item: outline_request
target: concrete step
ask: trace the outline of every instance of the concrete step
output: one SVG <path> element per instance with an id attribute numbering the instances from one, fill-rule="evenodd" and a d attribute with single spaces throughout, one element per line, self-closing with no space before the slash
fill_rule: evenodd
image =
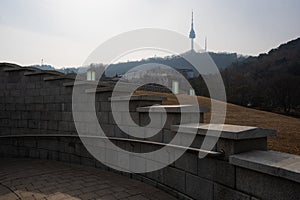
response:
<path id="1" fill-rule="evenodd" d="M 209 136 L 213 137 L 217 137 L 234 140 L 241 140 L 248 139 L 261 138 L 269 136 L 273 136 L 277 135 L 275 130 L 260 128 L 248 126 L 230 125 L 226 124 L 207 124 L 201 123 L 199 124 L 193 124 L 173 125 L 171 128 L 172 131 L 177 131 L 180 127 L 180 132 L 187 133 L 195 133 L 195 129 L 197 132 L 197 134 L 202 135 L 206 135 L 207 131 L 210 130 L 210 134 Z M 221 135 L 219 136 L 218 132 L 221 132 Z"/>

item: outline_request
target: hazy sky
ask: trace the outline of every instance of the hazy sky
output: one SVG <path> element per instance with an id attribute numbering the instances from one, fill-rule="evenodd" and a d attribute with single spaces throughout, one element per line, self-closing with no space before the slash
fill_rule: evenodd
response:
<path id="1" fill-rule="evenodd" d="M 179 32 L 188 36 L 190 26 L 191 10 L 194 9 L 196 40 L 200 45 L 204 45 L 204 37 L 208 37 L 208 50 L 218 52 L 222 51 L 251 55 L 257 55 L 290 40 L 300 36 L 300 0 L 208 0 L 204 1 L 196 0 L 93 0 L 0 0 L 0 61 L 8 61 L 24 65 L 39 64 L 42 58 L 49 64 L 59 67 L 80 66 L 91 52 L 103 42 L 113 36 L 123 32 L 141 28 L 163 28 Z"/>

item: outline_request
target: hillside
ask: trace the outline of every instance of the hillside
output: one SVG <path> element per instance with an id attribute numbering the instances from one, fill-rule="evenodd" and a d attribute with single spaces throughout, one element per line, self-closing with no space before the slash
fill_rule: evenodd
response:
<path id="1" fill-rule="evenodd" d="M 268 138 L 268 144 L 270 149 L 283 152 L 291 153 L 300 155 L 300 136 L 299 131 L 300 123 L 300 119 L 295 118 L 269 112 L 262 111 L 227 103 L 227 110 L 226 123 L 231 124 L 249 126 L 253 126 L 265 128 L 273 129 L 277 131 L 277 136 Z M 163 104 L 177 104 L 175 96 L 171 94 L 150 92 L 151 93 L 166 96 L 167 100 Z M 199 104 L 210 108 L 210 99 L 205 97 L 198 97 Z M 205 117 L 205 122 L 208 123 L 210 119 L 210 114 L 208 113 Z M 149 92 L 141 91 L 137 91 L 136 94 L 149 94 Z M 187 95 L 183 95 L 187 103 L 191 97 Z M 218 103 L 223 103 L 222 101 Z"/>
<path id="2" fill-rule="evenodd" d="M 281 112 L 287 114 L 292 114 L 300 116 L 299 114 L 300 102 L 300 38 L 299 38 L 282 45 L 277 48 L 273 49 L 266 54 L 262 54 L 257 57 L 251 57 L 246 59 L 245 61 L 236 63 L 222 71 L 222 74 L 228 97 L 228 101 L 236 104 L 245 106 L 249 105 L 259 109 L 263 109 L 275 112 Z"/>
<path id="3" fill-rule="evenodd" d="M 279 73 L 283 73 L 293 75 L 300 75 L 300 38 L 298 38 L 280 46 L 271 50 L 265 54 L 261 54 L 257 57 L 250 57 L 246 59 L 238 64 L 234 64 L 231 68 L 242 71 L 248 71 L 253 77 L 258 76 L 257 72 L 261 72 L 259 76 L 275 76 Z"/>

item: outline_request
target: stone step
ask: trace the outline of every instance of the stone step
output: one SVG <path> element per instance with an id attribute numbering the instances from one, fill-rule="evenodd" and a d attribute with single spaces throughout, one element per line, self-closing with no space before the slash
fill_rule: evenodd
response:
<path id="1" fill-rule="evenodd" d="M 159 105 L 155 106 L 138 107 L 136 112 L 149 112 L 150 108 L 151 110 L 151 112 L 156 112 L 158 113 L 163 112 L 163 108 L 167 113 L 195 113 L 199 112 L 201 113 L 205 113 L 211 111 L 208 108 L 197 105 Z M 199 110 L 196 109 L 198 108 Z"/>
<path id="2" fill-rule="evenodd" d="M 177 131 L 180 127 L 180 132 L 187 133 L 195 133 L 195 129 L 196 130 L 198 135 L 204 135 L 204 137 L 209 129 L 210 131 L 210 135 L 208 136 L 214 137 L 218 137 L 226 139 L 237 140 L 252 139 L 257 138 L 261 138 L 269 136 L 273 136 L 277 135 L 275 130 L 260 128 L 248 126 L 230 125 L 226 124 L 207 124 L 201 123 L 199 124 L 193 124 L 173 125 L 171 128 L 172 131 Z M 219 136 L 218 132 L 221 132 L 221 135 Z"/>

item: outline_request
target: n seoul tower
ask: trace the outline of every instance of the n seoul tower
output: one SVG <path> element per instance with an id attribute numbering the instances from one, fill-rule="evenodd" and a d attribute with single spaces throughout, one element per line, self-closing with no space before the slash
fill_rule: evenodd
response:
<path id="1" fill-rule="evenodd" d="M 191 51 L 194 51 L 194 40 L 196 36 L 193 25 L 193 10 L 192 12 L 191 27 L 190 34 L 189 32 L 189 37 L 191 40 Z"/>

